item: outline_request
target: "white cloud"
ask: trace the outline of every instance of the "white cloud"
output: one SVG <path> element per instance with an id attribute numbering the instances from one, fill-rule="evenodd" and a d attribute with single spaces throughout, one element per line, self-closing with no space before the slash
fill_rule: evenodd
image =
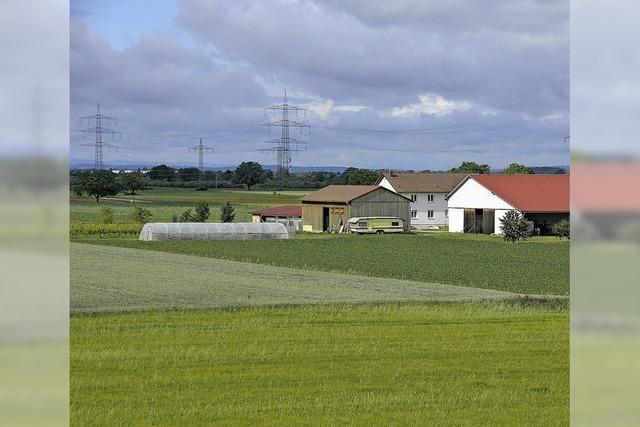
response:
<path id="1" fill-rule="evenodd" d="M 332 99 L 327 99 L 320 102 L 309 104 L 308 108 L 310 112 L 321 119 L 330 121 L 331 117 L 334 112 L 358 112 L 369 107 L 361 105 L 335 105 L 335 101 Z"/>
<path id="2" fill-rule="evenodd" d="M 434 94 L 424 94 L 418 96 L 420 102 L 394 108 L 391 112 L 391 117 L 415 117 L 424 114 L 441 117 L 457 111 L 468 111 L 471 107 L 471 103 L 467 101 L 462 101 L 448 100 L 441 96 Z"/>

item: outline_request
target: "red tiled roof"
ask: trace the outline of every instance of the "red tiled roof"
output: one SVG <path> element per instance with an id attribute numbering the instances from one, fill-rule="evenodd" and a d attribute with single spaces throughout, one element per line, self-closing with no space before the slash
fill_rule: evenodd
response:
<path id="1" fill-rule="evenodd" d="M 640 196 L 638 190 L 638 183 L 640 183 L 640 163 L 609 163 L 590 163 L 572 165 L 571 171 L 572 179 L 571 204 L 573 208 L 579 211 L 595 212 L 640 213 Z"/>
<path id="2" fill-rule="evenodd" d="M 302 217 L 302 205 L 285 205 L 252 212 L 250 213 L 253 215 L 267 216 L 290 217 Z"/>
<path id="3" fill-rule="evenodd" d="M 472 178 L 493 192 L 498 196 L 522 212 L 569 212 L 570 198 L 570 180 L 569 175 L 559 175 L 527 174 L 519 175 L 497 174 L 495 175 L 471 175 Z"/>

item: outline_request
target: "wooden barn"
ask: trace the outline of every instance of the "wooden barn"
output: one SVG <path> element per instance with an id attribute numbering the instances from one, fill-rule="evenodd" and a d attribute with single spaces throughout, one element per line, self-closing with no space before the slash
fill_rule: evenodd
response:
<path id="1" fill-rule="evenodd" d="M 405 223 L 405 231 L 409 231 L 411 218 L 410 209 L 410 199 L 383 187 L 372 185 L 330 185 L 306 196 L 302 200 L 302 215 L 303 231 L 313 232 L 338 231 L 351 217 L 395 217 L 402 218 Z"/>

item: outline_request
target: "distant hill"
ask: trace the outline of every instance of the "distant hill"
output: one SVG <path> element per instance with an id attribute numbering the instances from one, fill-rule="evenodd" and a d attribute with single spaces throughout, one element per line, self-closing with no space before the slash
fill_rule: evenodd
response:
<path id="1" fill-rule="evenodd" d="M 292 166 L 292 173 L 311 172 L 334 172 L 341 173 L 347 168 L 342 166 Z M 108 169 L 141 169 L 145 168 L 149 169 L 160 164 L 156 162 L 157 163 L 133 163 L 111 164 L 105 163 L 104 167 Z M 70 170 L 75 170 L 90 169 L 94 167 L 93 163 L 70 162 Z M 235 170 L 238 165 L 223 165 L 221 166 L 206 166 L 204 170 L 215 171 Z M 190 164 L 167 164 L 174 168 L 182 168 L 193 167 L 196 165 Z M 277 165 L 263 165 L 263 168 L 274 171 L 277 169 Z"/>

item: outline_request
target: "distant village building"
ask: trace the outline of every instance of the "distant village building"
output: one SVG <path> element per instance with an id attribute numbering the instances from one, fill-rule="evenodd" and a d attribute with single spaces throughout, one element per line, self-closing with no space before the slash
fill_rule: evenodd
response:
<path id="1" fill-rule="evenodd" d="M 252 223 L 273 222 L 281 223 L 288 227 L 288 228 L 293 227 L 296 231 L 301 229 L 302 219 L 302 205 L 283 205 L 285 206 L 280 206 L 252 212 Z"/>
<path id="2" fill-rule="evenodd" d="M 351 217 L 395 217 L 404 219 L 405 231 L 409 231 L 411 223 L 410 204 L 410 199 L 391 190 L 375 185 L 330 185 L 318 191 L 309 194 L 302 199 L 302 211 L 303 231 L 313 232 L 338 231 L 344 226 Z"/>
<path id="3" fill-rule="evenodd" d="M 501 234 L 501 219 L 508 210 L 515 210 L 520 212 L 539 229 L 541 234 L 549 234 L 553 225 L 563 219 L 569 219 L 569 185 L 570 179 L 569 175 L 535 175 L 471 175 L 466 178 L 447 196 L 449 213 L 449 232 L 456 232 L 491 234 Z"/>
<path id="4" fill-rule="evenodd" d="M 448 206 L 445 196 L 453 190 L 469 174 L 459 173 L 391 173 L 381 175 L 376 184 L 405 196 L 411 200 L 411 224 L 413 228 L 422 229 L 430 229 L 448 226 Z"/>

